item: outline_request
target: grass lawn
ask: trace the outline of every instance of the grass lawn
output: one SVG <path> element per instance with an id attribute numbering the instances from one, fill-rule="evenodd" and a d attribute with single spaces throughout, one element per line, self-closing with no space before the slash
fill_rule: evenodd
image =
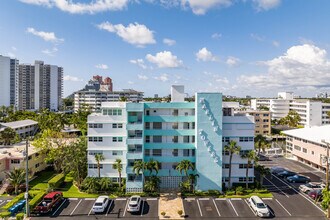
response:
<path id="1" fill-rule="evenodd" d="M 72 181 L 68 182 L 65 182 L 64 187 L 65 188 L 61 188 L 61 190 L 63 193 L 63 197 L 68 198 L 96 198 L 100 195 L 96 194 L 91 194 L 80 192 L 79 191 L 77 187 L 75 186 L 74 185 Z"/>
<path id="2" fill-rule="evenodd" d="M 241 195 L 234 195 L 222 196 L 222 198 L 250 198 L 251 196 L 255 196 L 255 195 L 261 198 L 271 198 L 273 197 L 272 193 L 268 193 L 270 192 L 266 193 L 253 193 Z"/>
<path id="3" fill-rule="evenodd" d="M 29 185 L 32 190 L 47 190 L 48 186 L 48 182 L 51 178 L 55 176 L 57 174 L 53 171 L 43 171 L 39 173 L 36 178 L 29 182 Z"/>

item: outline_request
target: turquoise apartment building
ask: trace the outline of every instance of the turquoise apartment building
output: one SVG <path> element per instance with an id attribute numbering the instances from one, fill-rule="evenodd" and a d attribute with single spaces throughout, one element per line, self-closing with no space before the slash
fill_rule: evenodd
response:
<path id="1" fill-rule="evenodd" d="M 157 175 L 161 180 L 160 188 L 167 189 L 178 188 L 185 175 L 178 172 L 175 168 L 178 163 L 183 160 L 189 160 L 195 165 L 195 169 L 188 172 L 198 174 L 196 190 L 222 190 L 223 185 L 228 182 L 228 155 L 222 148 L 231 140 L 236 140 L 243 150 L 254 150 L 254 119 L 250 116 L 234 116 L 233 111 L 229 106 L 222 102 L 222 93 L 196 93 L 194 102 L 184 102 L 184 86 L 171 86 L 171 102 L 146 102 L 142 103 L 122 102 L 110 102 L 102 103 L 101 113 L 93 113 L 88 118 L 88 176 L 97 176 L 97 167 L 94 154 L 104 154 L 105 160 L 101 162 L 101 176 L 110 178 L 114 181 L 118 181 L 118 173 L 112 166 L 116 159 L 122 159 L 123 171 L 122 177 L 126 179 L 126 192 L 139 192 L 143 191 L 144 178 L 150 175 L 149 171 L 138 175 L 133 172 L 133 165 L 136 160 L 148 161 L 152 159 L 160 162 L 161 166 Z M 232 182 L 245 182 L 245 174 L 247 161 L 234 154 L 232 169 Z M 252 182 L 254 177 L 253 167 L 250 168 L 248 181 Z"/>

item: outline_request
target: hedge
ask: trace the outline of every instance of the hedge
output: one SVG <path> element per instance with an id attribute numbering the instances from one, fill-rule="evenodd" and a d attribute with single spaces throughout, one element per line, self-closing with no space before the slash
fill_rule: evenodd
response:
<path id="1" fill-rule="evenodd" d="M 15 204 L 21 200 L 24 199 L 24 194 L 26 193 L 22 193 L 18 195 L 4 206 L 0 209 L 6 210 L 6 211 L 10 208 Z"/>
<path id="2" fill-rule="evenodd" d="M 24 218 L 24 213 L 18 213 L 16 216 L 16 220 L 23 220 Z"/>
<path id="3" fill-rule="evenodd" d="M 11 215 L 11 213 L 6 211 L 7 212 L 2 212 L 0 213 L 0 217 L 3 219 L 9 218 Z"/>
<path id="4" fill-rule="evenodd" d="M 36 195 L 35 195 L 33 199 L 29 201 L 29 205 L 31 209 L 35 208 L 36 204 L 37 206 L 38 204 L 43 198 L 45 194 L 45 192 L 41 192 L 39 193 Z"/>
<path id="5" fill-rule="evenodd" d="M 55 189 L 60 187 L 60 185 L 64 182 L 65 176 L 64 174 L 58 174 L 50 180 L 49 179 L 48 184 L 51 189 Z"/>

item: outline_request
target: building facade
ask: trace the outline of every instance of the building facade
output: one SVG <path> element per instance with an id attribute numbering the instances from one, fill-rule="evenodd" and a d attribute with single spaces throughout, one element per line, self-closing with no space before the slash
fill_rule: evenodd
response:
<path id="1" fill-rule="evenodd" d="M 327 114 L 330 110 L 330 103 L 322 103 L 321 101 L 317 101 L 306 99 L 294 99 L 293 93 L 289 92 L 280 92 L 277 99 L 251 99 L 251 108 L 255 110 L 259 109 L 262 107 L 267 107 L 271 113 L 271 119 L 274 120 L 274 119 L 279 120 L 284 117 L 288 114 L 291 109 L 297 112 L 301 118 L 300 124 L 306 127 L 326 125 L 326 124 L 330 124 L 330 119 Z"/>
<path id="2" fill-rule="evenodd" d="M 222 93 L 196 93 L 196 102 L 184 102 L 183 88 L 172 88 L 172 102 L 166 103 L 148 103 L 110 102 L 102 103 L 101 113 L 93 113 L 88 118 L 88 176 L 97 176 L 97 166 L 94 156 L 96 154 L 103 154 L 105 158 L 101 163 L 101 176 L 110 178 L 114 181 L 118 181 L 118 172 L 112 166 L 116 159 L 122 159 L 123 171 L 122 177 L 126 178 L 126 192 L 143 192 L 143 179 L 151 175 L 148 171 L 138 175 L 133 171 L 134 162 L 138 160 L 147 162 L 152 159 L 160 162 L 161 166 L 157 175 L 161 180 L 161 188 L 178 188 L 180 183 L 185 179 L 185 174 L 182 174 L 175 169 L 178 163 L 183 160 L 188 160 L 192 162 L 196 169 L 188 172 L 199 174 L 195 189 L 202 190 L 212 189 L 222 191 L 223 186 L 228 182 L 229 159 L 228 152 L 224 152 L 224 146 L 231 140 L 235 140 L 242 149 L 241 153 L 254 149 L 254 124 L 252 116 L 222 116 Z M 243 159 L 238 155 L 234 155 L 232 166 L 232 183 L 245 182 L 245 175 L 247 160 Z M 254 182 L 254 175 L 253 166 L 249 170 L 249 182 Z"/>
<path id="3" fill-rule="evenodd" d="M 0 106 L 8 106 L 13 105 L 11 106 L 17 107 L 18 105 L 18 69 L 19 61 L 16 59 L 12 59 L 9 57 L 1 56 L 0 54 Z"/>
<path id="4" fill-rule="evenodd" d="M 255 135 L 271 135 L 271 115 L 270 111 L 253 110 L 249 110 L 247 111 L 243 111 L 235 112 L 235 115 L 248 115 L 254 117 L 255 127 Z"/>
<path id="5" fill-rule="evenodd" d="M 301 162 L 320 170 L 325 171 L 326 169 L 327 144 L 328 143 L 330 148 L 330 125 L 323 126 L 319 126 L 310 128 L 306 128 L 290 130 L 282 132 L 287 135 L 286 142 L 286 151 L 288 155 Z"/>
<path id="6" fill-rule="evenodd" d="M 18 135 L 21 138 L 25 138 L 29 136 L 33 136 L 35 135 L 38 128 L 38 123 L 37 121 L 29 120 L 20 120 L 22 121 L 17 121 L 5 123 L 0 123 L 0 132 L 4 130 L 4 129 L 8 127 L 13 129 Z"/>

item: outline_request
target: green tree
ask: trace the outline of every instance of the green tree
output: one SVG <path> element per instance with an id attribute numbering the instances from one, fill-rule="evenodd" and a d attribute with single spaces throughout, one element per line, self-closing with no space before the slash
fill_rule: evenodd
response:
<path id="1" fill-rule="evenodd" d="M 327 115 L 330 120 L 330 111 L 329 112 L 328 110 Z"/>
<path id="2" fill-rule="evenodd" d="M 150 159 L 146 164 L 146 169 L 150 172 L 150 176 L 154 170 L 155 171 L 157 176 L 160 167 L 160 163 L 157 161 L 153 159 Z"/>
<path id="3" fill-rule="evenodd" d="M 241 149 L 241 147 L 237 145 L 237 142 L 232 140 L 228 143 L 230 144 L 225 145 L 224 150 L 228 152 L 229 154 L 229 174 L 228 187 L 231 188 L 231 178 L 232 162 L 232 158 L 234 154 L 239 154 Z"/>
<path id="4" fill-rule="evenodd" d="M 25 173 L 24 169 L 16 169 L 15 167 L 15 169 L 9 172 L 6 172 L 7 177 L 11 185 L 14 187 L 15 191 L 14 191 L 17 196 L 18 192 L 18 189 L 21 184 L 25 182 Z"/>
<path id="5" fill-rule="evenodd" d="M 260 134 L 259 134 L 255 137 L 254 142 L 255 140 L 255 148 L 258 152 L 258 156 L 260 153 L 262 148 L 263 152 L 265 149 L 270 147 L 270 143 L 267 141 L 266 137 Z"/>
<path id="6" fill-rule="evenodd" d="M 184 160 L 180 161 L 176 167 L 176 171 L 177 170 L 182 174 L 184 172 L 186 177 L 188 178 L 188 171 L 191 169 L 192 170 L 196 169 L 195 168 L 192 162 L 188 160 Z"/>
<path id="7" fill-rule="evenodd" d="M 240 157 L 243 159 L 247 159 L 246 176 L 246 189 L 248 189 L 248 184 L 249 170 L 250 166 L 257 161 L 257 157 L 254 150 L 251 150 L 245 153 Z"/>
<path id="8" fill-rule="evenodd" d="M 297 112 L 293 110 L 290 110 L 287 116 L 283 118 L 282 117 L 279 121 L 279 124 L 291 126 L 289 127 L 298 127 L 299 123 L 301 120 L 301 118 Z"/>
<path id="9" fill-rule="evenodd" d="M 86 177 L 82 183 L 82 188 L 88 193 L 96 193 L 99 189 L 100 188 L 98 179 L 94 177 L 87 177 L 87 179 Z"/>
<path id="10" fill-rule="evenodd" d="M 261 185 L 263 184 L 263 180 L 265 176 L 270 174 L 270 169 L 262 165 L 257 164 L 255 167 L 255 172 L 256 170 L 259 174 L 259 181 Z"/>
<path id="11" fill-rule="evenodd" d="M 133 168 L 133 172 L 137 175 L 142 174 L 143 176 L 144 171 L 147 170 L 147 166 L 145 165 L 147 165 L 144 161 L 140 160 L 136 160 L 134 163 Z"/>
<path id="12" fill-rule="evenodd" d="M 121 174 L 122 176 L 122 166 L 121 161 L 122 163 L 121 159 L 116 159 L 115 163 L 113 165 L 113 169 L 116 169 L 119 175 L 119 187 L 121 190 L 122 179 Z"/>
<path id="13" fill-rule="evenodd" d="M 100 178 L 99 181 L 99 186 L 101 191 L 107 191 L 111 188 L 112 184 L 112 180 L 111 182 L 110 178 L 104 177 L 102 178 Z"/>
<path id="14" fill-rule="evenodd" d="M 100 172 L 100 162 L 104 161 L 105 159 L 103 155 L 104 154 L 95 154 L 94 158 L 95 156 L 95 159 L 96 163 L 97 162 L 98 175 L 99 179 L 101 177 Z"/>
<path id="15" fill-rule="evenodd" d="M 196 181 L 197 183 L 196 179 L 199 178 L 199 174 L 189 174 L 189 177 L 188 178 L 190 182 L 191 189 L 189 189 L 193 192 L 194 192 L 195 186 Z"/>
<path id="16" fill-rule="evenodd" d="M 145 191 L 149 192 L 153 192 L 158 191 L 161 181 L 159 177 L 155 176 L 152 176 L 148 178 L 144 185 L 144 187 Z"/>
<path id="17" fill-rule="evenodd" d="M 15 131 L 11 128 L 10 127 L 6 127 L 3 131 L 0 132 L 0 139 L 3 143 L 5 145 L 9 145 L 14 142 L 14 138 L 15 139 L 17 135 Z"/>

